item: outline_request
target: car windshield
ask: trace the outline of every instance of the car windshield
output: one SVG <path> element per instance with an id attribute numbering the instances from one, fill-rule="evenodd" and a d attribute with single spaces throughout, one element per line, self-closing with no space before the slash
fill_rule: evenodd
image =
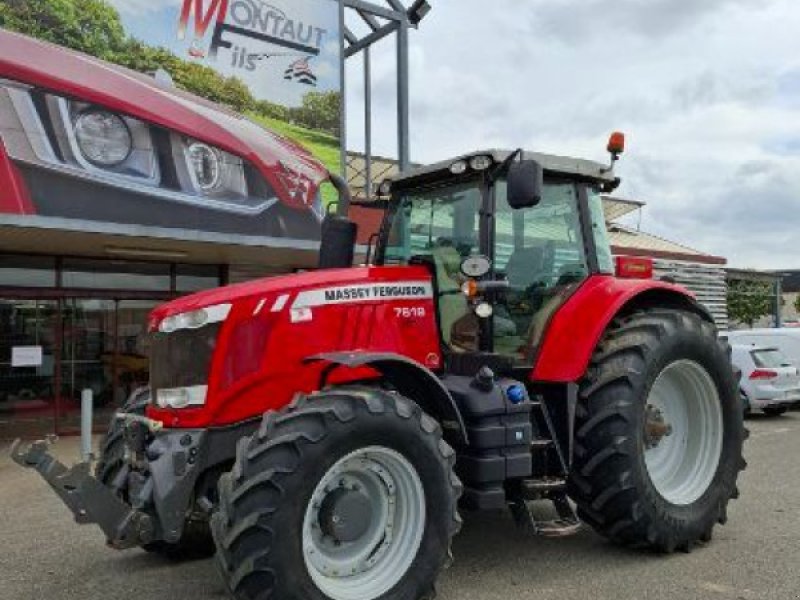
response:
<path id="1" fill-rule="evenodd" d="M 755 350 L 751 351 L 751 355 L 756 366 L 760 368 L 776 368 L 789 365 L 789 363 L 784 354 L 778 349 L 763 349 L 761 350 Z"/>

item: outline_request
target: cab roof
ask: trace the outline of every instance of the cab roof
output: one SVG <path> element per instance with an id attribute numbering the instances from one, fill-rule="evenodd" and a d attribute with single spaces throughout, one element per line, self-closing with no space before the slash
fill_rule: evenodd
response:
<path id="1" fill-rule="evenodd" d="M 534 160 L 542 166 L 546 174 L 553 175 L 560 175 L 581 180 L 597 182 L 609 191 L 618 186 L 619 180 L 608 166 L 594 161 L 576 158 L 525 151 L 522 157 L 527 160 Z M 510 156 L 513 151 L 492 149 L 473 152 L 429 165 L 416 167 L 395 175 L 389 179 L 394 187 L 402 188 L 433 183 L 446 177 L 451 178 L 455 176 L 450 173 L 450 166 L 459 161 L 469 162 L 472 158 L 480 156 L 487 156 L 491 157 L 495 165 L 500 164 Z M 475 171 L 469 169 L 461 178 L 474 175 Z"/>

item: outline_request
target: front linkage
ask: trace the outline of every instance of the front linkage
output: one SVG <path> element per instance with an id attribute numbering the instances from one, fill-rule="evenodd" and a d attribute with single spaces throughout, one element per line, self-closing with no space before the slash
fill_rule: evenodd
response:
<path id="1" fill-rule="evenodd" d="M 121 550 L 162 542 L 174 544 L 180 541 L 186 520 L 187 508 L 192 501 L 196 482 L 211 458 L 207 430 L 171 431 L 161 429 L 161 424 L 138 415 L 118 413 L 113 426 L 122 427 L 124 434 L 126 468 L 117 475 L 113 486 L 91 475 L 91 462 L 83 462 L 68 468 L 50 453 L 51 439 L 36 442 L 24 449 L 19 439 L 11 447 L 11 458 L 21 466 L 35 469 L 70 509 L 78 524 L 97 524 L 105 534 L 110 546 Z"/>
<path id="2" fill-rule="evenodd" d="M 50 440 L 37 441 L 27 448 L 22 448 L 22 443 L 18 440 L 12 445 L 11 452 L 12 459 L 21 466 L 35 469 L 45 480 L 72 512 L 78 524 L 98 524 L 106 535 L 110 545 L 118 549 L 126 549 L 150 543 L 154 538 L 154 524 L 150 516 L 127 505 L 109 488 L 105 486 L 90 474 L 90 462 L 84 462 L 68 468 L 49 453 Z"/>

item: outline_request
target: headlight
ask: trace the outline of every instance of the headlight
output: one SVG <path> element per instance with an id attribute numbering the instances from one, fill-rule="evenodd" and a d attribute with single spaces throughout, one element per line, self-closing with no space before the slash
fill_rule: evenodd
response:
<path id="1" fill-rule="evenodd" d="M 208 390 L 208 386 L 204 385 L 197 386 L 156 390 L 156 405 L 162 408 L 166 409 L 170 408 L 175 409 L 180 409 L 192 406 L 202 406 L 205 404 Z"/>
<path id="2" fill-rule="evenodd" d="M 166 318 L 159 324 L 159 330 L 163 333 L 171 333 L 179 330 L 192 329 L 198 329 L 206 325 L 221 322 L 225 320 L 230 312 L 232 304 L 222 304 L 205 308 L 178 314 Z"/>
<path id="3" fill-rule="evenodd" d="M 213 191 L 218 187 L 221 181 L 223 168 L 221 156 L 219 151 L 203 143 L 196 142 L 189 145 L 188 152 L 191 163 L 194 180 L 199 188 L 206 193 Z"/>
<path id="4" fill-rule="evenodd" d="M 74 127 L 76 139 L 81 152 L 86 159 L 94 164 L 106 167 L 116 166 L 124 162 L 129 156 L 133 147 L 132 135 L 128 127 L 121 117 L 106 111 L 90 109 L 78 115 Z"/>

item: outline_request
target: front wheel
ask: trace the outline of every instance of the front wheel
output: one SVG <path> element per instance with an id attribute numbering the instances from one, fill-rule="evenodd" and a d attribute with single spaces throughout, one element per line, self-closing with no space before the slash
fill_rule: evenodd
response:
<path id="1" fill-rule="evenodd" d="M 777 417 L 783 415 L 788 411 L 787 407 L 766 407 L 762 409 L 765 415 L 773 417 Z"/>
<path id="2" fill-rule="evenodd" d="M 455 453 L 442 439 L 441 427 L 412 402 L 396 394 L 370 388 L 355 387 L 334 389 L 299 399 L 286 410 L 266 414 L 260 431 L 239 443 L 234 470 L 219 479 L 220 508 L 211 521 L 220 569 L 232 594 L 241 600 L 255 598 L 358 600 L 415 600 L 432 596 L 435 579 L 448 558 L 451 538 L 461 526 L 456 504 L 462 488 L 453 472 Z"/>
<path id="3" fill-rule="evenodd" d="M 576 421 L 575 456 L 569 490 L 578 507 L 580 516 L 602 534 L 620 544 L 671 552 L 677 548 L 688 550 L 694 542 L 710 540 L 714 524 L 726 522 L 728 501 L 737 495 L 736 480 L 745 463 L 741 454 L 744 437 L 741 402 L 726 343 L 718 340 L 714 325 L 687 311 L 659 309 L 638 312 L 614 322 L 599 345 L 581 389 Z"/>

